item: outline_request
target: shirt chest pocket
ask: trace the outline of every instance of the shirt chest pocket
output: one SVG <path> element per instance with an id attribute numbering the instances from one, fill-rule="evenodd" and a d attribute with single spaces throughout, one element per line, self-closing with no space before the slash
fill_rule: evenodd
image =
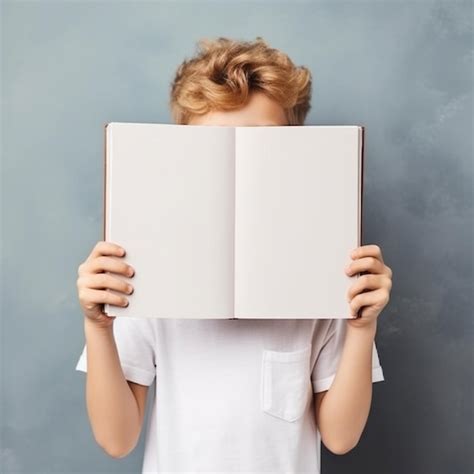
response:
<path id="1" fill-rule="evenodd" d="M 310 378 L 310 365 L 311 345 L 295 351 L 286 352 L 263 350 L 262 363 L 261 390 L 261 407 L 264 412 L 290 422 L 295 421 L 303 415 L 312 392 Z"/>

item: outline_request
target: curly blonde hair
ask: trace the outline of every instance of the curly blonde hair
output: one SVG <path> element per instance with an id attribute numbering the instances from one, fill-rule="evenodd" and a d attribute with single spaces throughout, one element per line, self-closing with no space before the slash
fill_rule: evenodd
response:
<path id="1" fill-rule="evenodd" d="M 302 125 L 311 107 L 311 71 L 304 66 L 296 67 L 287 55 L 280 50 L 272 48 L 259 36 L 255 41 L 238 41 L 223 37 L 212 40 L 205 38 L 198 41 L 198 50 L 196 55 L 190 59 L 185 59 L 178 68 L 171 84 L 171 96 L 169 104 L 174 121 L 178 124 L 187 124 L 191 117 L 204 114 L 212 110 L 230 110 L 239 108 L 245 105 L 251 92 L 259 90 L 275 101 L 284 109 L 289 125 Z"/>

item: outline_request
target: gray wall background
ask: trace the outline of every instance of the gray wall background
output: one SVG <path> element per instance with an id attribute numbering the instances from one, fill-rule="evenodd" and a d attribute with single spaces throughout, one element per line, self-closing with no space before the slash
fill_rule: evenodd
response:
<path id="1" fill-rule="evenodd" d="M 108 457 L 95 444 L 88 424 L 84 396 L 85 375 L 73 369 L 84 343 L 82 319 L 75 288 L 77 267 L 102 235 L 102 180 L 103 124 L 108 121 L 171 122 L 167 107 L 169 84 L 179 62 L 193 54 L 197 38 L 225 36 L 249 40 L 261 35 L 273 46 L 285 50 L 296 63 L 309 66 L 313 74 L 313 107 L 307 124 L 364 124 L 367 133 L 364 226 L 364 243 L 378 243 L 394 273 L 391 301 L 380 317 L 377 344 L 386 382 L 374 385 L 373 407 L 360 445 L 346 456 L 337 456 L 323 449 L 323 473 L 472 474 L 472 268 L 472 118 L 473 2 L 406 1 L 236 2 L 103 2 L 8 1 L 2 3 L 2 344 L 2 436 L 1 459 L 2 473 L 140 472 L 144 437 L 132 455 L 119 461 Z"/>

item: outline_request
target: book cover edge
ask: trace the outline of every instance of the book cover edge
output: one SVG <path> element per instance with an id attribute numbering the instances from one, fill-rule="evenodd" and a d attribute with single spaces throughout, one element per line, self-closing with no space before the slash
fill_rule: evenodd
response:
<path id="1" fill-rule="evenodd" d="M 359 225 L 358 246 L 361 246 L 363 241 L 363 205 L 364 183 L 364 171 L 365 133 L 365 126 L 359 126 L 360 146 L 360 163 L 359 170 L 360 168 L 359 185 Z M 357 319 L 362 317 L 362 311 L 363 307 L 361 307 L 357 313 L 356 317 L 351 319 Z M 359 274 L 360 277 L 363 274 Z"/>
<path id="2" fill-rule="evenodd" d="M 108 171 L 107 154 L 108 149 L 107 144 L 107 135 L 109 130 L 108 127 L 113 122 L 106 122 L 103 126 L 103 224 L 102 233 L 103 241 L 107 241 L 108 237 L 106 233 L 107 229 L 107 176 Z M 103 310 L 104 314 L 108 316 L 113 316 L 108 312 L 110 309 L 110 305 L 104 303 Z"/>

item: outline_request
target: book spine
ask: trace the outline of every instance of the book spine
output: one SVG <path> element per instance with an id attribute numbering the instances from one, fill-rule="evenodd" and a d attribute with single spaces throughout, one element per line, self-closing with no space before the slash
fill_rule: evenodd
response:
<path id="1" fill-rule="evenodd" d="M 236 263 L 236 202 L 237 182 L 236 184 L 237 176 L 236 169 L 237 165 L 236 161 L 237 153 L 237 130 L 234 126 L 233 130 L 234 132 L 234 148 L 233 159 L 234 169 L 233 174 L 234 178 L 233 181 L 234 188 L 233 189 L 233 212 L 234 216 L 233 220 L 234 224 L 233 234 L 233 246 L 232 244 L 233 252 L 233 288 L 232 295 L 233 300 L 232 305 L 232 315 L 228 320 L 237 320 L 236 313 L 235 297 L 236 279 L 235 267 Z"/>
<path id="2" fill-rule="evenodd" d="M 365 133 L 365 127 L 361 125 L 360 130 L 360 143 L 359 145 L 360 149 L 359 180 L 359 219 L 358 226 L 359 224 L 358 246 L 361 246 L 363 241 L 363 196 L 364 186 L 363 188 L 364 180 L 364 155 Z M 357 313 L 356 318 L 362 318 L 362 313 L 363 307 L 361 307 Z M 367 272 L 359 273 L 359 277 L 360 276 Z"/>

